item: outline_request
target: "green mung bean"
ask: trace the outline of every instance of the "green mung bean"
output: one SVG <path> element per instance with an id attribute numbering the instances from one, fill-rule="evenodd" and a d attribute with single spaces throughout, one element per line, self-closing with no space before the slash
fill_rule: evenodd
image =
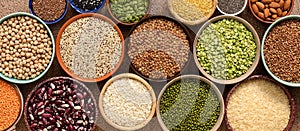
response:
<path id="1" fill-rule="evenodd" d="M 256 46 L 254 38 L 252 33 L 241 23 L 236 20 L 232 19 L 223 19 L 211 24 L 203 30 L 198 39 L 198 42 L 196 46 L 197 58 L 199 63 L 204 70 L 215 78 L 224 80 L 224 79 L 228 80 L 236 78 L 242 75 L 247 72 L 247 71 L 252 65 L 254 61 L 256 54 Z"/>
<path id="2" fill-rule="evenodd" d="M 148 9 L 149 1 L 150 0 L 110 0 L 110 8 L 112 13 L 116 18 L 122 22 L 127 23 L 133 23 L 138 21 L 144 17 Z"/>
<path id="3" fill-rule="evenodd" d="M 218 119 L 220 111 L 220 104 L 217 96 L 214 90 L 210 86 L 210 85 L 202 81 L 195 79 L 182 79 L 181 81 L 177 81 L 168 87 L 163 94 L 160 101 L 160 111 L 162 119 L 169 130 L 199 130 L 206 131 L 211 129 L 216 123 Z"/>

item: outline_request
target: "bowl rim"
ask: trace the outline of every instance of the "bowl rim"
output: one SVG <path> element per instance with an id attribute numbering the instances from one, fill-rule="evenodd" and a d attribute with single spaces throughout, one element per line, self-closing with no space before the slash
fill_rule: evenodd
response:
<path id="1" fill-rule="evenodd" d="M 16 84 L 10 83 L 2 79 L 0 79 L 0 81 L 4 82 L 11 86 L 15 91 L 18 95 L 20 99 L 20 109 L 18 117 L 15 119 L 14 123 L 13 123 L 8 127 L 4 130 L 8 130 L 8 131 L 16 129 L 16 126 L 17 124 L 20 120 L 22 116 L 24 109 L 24 99 L 22 93 L 19 88 Z"/>
<path id="2" fill-rule="evenodd" d="M 65 0 L 66 3 L 64 12 L 62 13 L 60 17 L 52 21 L 49 21 L 43 20 L 45 23 L 49 25 L 54 24 L 62 20 L 65 16 L 68 10 L 68 0 Z M 30 3 L 28 4 L 30 13 L 38 17 L 40 16 L 37 16 L 33 9 L 32 2 L 34 1 L 32 0 L 27 1 Z"/>
<path id="3" fill-rule="evenodd" d="M 130 41 L 130 37 L 135 29 L 140 25 L 143 24 L 143 23 L 153 19 L 164 19 L 172 22 L 181 27 L 181 28 L 184 32 L 188 41 L 189 41 L 189 47 L 188 58 L 185 64 L 180 70 L 180 71 L 173 76 L 169 78 L 163 79 L 164 78 L 157 79 L 148 77 L 139 72 L 133 65 L 131 61 L 131 59 L 128 54 L 128 51 L 125 52 L 127 52 L 126 54 L 130 62 L 130 69 L 131 69 L 137 74 L 143 78 L 149 81 L 154 82 L 163 82 L 168 81 L 172 79 L 177 77 L 178 76 L 187 69 L 188 66 L 191 61 L 193 53 L 192 55 L 192 52 L 193 40 L 191 36 L 192 36 L 190 32 L 189 32 L 187 27 L 183 24 L 170 17 L 161 15 L 154 15 L 145 18 L 141 20 L 131 28 L 128 35 L 126 39 L 126 49 L 129 50 Z"/>
<path id="4" fill-rule="evenodd" d="M 116 22 L 121 24 L 124 25 L 128 25 L 128 26 L 136 24 L 143 19 L 147 18 L 149 16 L 150 10 L 152 6 L 152 0 L 148 0 L 148 7 L 146 11 L 144 16 L 139 20 L 135 22 L 131 23 L 128 23 L 120 21 L 117 17 L 116 18 L 114 14 L 113 16 L 113 14 L 110 7 L 110 0 L 107 0 L 106 5 L 107 5 L 107 9 L 109 14 Z"/>
<path id="5" fill-rule="evenodd" d="M 31 18 L 36 20 L 44 26 L 47 31 L 52 43 L 52 54 L 49 62 L 47 66 L 39 75 L 34 78 L 27 80 L 22 80 L 14 78 L 10 78 L 1 73 L 0 72 L 0 77 L 7 81 L 14 83 L 21 84 L 27 84 L 35 81 L 39 79 L 45 75 L 47 73 L 53 62 L 55 54 L 55 40 L 52 33 L 50 28 L 48 27 L 46 23 L 42 22 L 44 21 L 40 19 L 40 18 L 29 13 L 23 12 L 17 12 L 5 16 L 0 19 L 0 23 L 2 23 L 6 20 L 10 18 L 16 17 L 19 16 L 27 16 Z"/>
<path id="6" fill-rule="evenodd" d="M 242 8 L 240 8 L 242 9 L 237 12 L 230 14 L 231 13 L 226 13 L 220 9 L 219 4 L 218 2 L 217 7 L 218 11 L 224 15 L 234 15 L 232 16 L 238 15 L 244 11 L 247 6 L 247 1 L 249 0 L 244 0 L 244 4 Z"/>
<path id="7" fill-rule="evenodd" d="M 227 115 L 227 109 L 229 100 L 231 96 L 236 89 L 237 88 L 243 83 L 245 83 L 249 81 L 254 80 L 260 79 L 268 81 L 274 84 L 280 88 L 285 94 L 289 100 L 290 108 L 290 118 L 288 124 L 285 128 L 284 130 L 287 131 L 291 129 L 295 120 L 296 114 L 296 105 L 295 100 L 287 89 L 276 81 L 266 76 L 262 75 L 254 75 L 250 77 L 235 85 L 229 92 L 226 97 L 225 102 L 225 123 L 228 130 L 233 131 L 233 128 L 230 126 Z"/>
<path id="8" fill-rule="evenodd" d="M 175 10 L 174 12 L 172 5 L 170 4 L 170 0 L 167 0 L 167 2 L 168 8 L 170 12 L 176 19 L 185 24 L 190 25 L 196 25 L 204 22 L 208 20 L 209 20 L 209 19 L 214 13 L 215 12 L 218 1 L 219 0 L 211 0 L 213 1 L 213 5 L 212 9 L 209 13 L 209 14 L 202 17 L 201 19 L 193 21 L 187 20 L 184 19 L 177 14 Z"/>
<path id="9" fill-rule="evenodd" d="M 220 107 L 220 113 L 217 121 L 214 126 L 210 131 L 217 131 L 220 126 L 222 123 L 224 117 L 225 109 L 224 100 L 222 95 L 220 91 L 216 85 L 212 82 L 204 77 L 196 75 L 188 74 L 190 75 L 185 75 L 179 76 L 175 78 L 169 82 L 164 86 L 160 92 L 157 100 L 156 113 L 158 121 L 162 129 L 165 131 L 169 130 L 165 124 L 164 123 L 161 116 L 160 111 L 160 101 L 163 94 L 167 88 L 175 82 L 180 81 L 178 80 L 190 78 L 199 80 L 204 82 L 210 85 L 211 88 L 213 89 L 217 96 L 219 101 Z"/>
<path id="10" fill-rule="evenodd" d="M 269 33 L 273 27 L 280 23 L 284 21 L 286 21 L 294 19 L 299 19 L 300 21 L 300 15 L 288 15 L 290 16 L 285 16 L 280 18 L 280 19 L 277 20 L 268 27 L 264 34 L 262 41 L 261 49 L 260 53 L 261 51 L 261 56 L 262 62 L 269 75 L 274 79 L 280 83 L 291 87 L 300 87 L 300 82 L 296 83 L 286 81 L 282 80 L 272 73 L 269 68 L 265 59 L 264 54 L 264 47 L 266 38 Z"/>
<path id="11" fill-rule="evenodd" d="M 221 84 L 232 84 L 237 83 L 245 79 L 253 73 L 257 66 L 259 62 L 260 58 L 260 39 L 254 27 L 244 19 L 237 16 L 224 15 L 220 15 L 213 18 L 206 22 L 199 30 L 195 37 L 193 46 L 193 50 L 194 62 L 195 62 L 197 67 L 203 75 L 214 82 Z M 233 19 L 243 24 L 252 34 L 255 41 L 256 47 L 256 55 L 254 60 L 252 64 L 248 69 L 247 72 L 236 78 L 228 80 L 223 80 L 217 79 L 213 77 L 205 71 L 199 63 L 198 59 L 197 58 L 197 49 L 196 51 L 197 41 L 198 39 L 203 30 L 212 23 L 214 23 L 223 19 Z"/>
<path id="12" fill-rule="evenodd" d="M 255 18 L 264 23 L 271 24 L 274 22 L 276 21 L 270 21 L 264 20 L 258 17 L 254 12 L 252 8 L 251 0 L 248 0 L 248 5 L 250 9 L 250 11 Z M 293 9 L 294 5 L 294 0 L 291 0 L 291 6 L 289 10 L 286 15 L 287 16 L 289 16 L 291 13 Z M 282 18 L 281 16 L 279 19 Z"/>
<path id="13" fill-rule="evenodd" d="M 50 78 L 49 78 L 43 81 L 38 84 L 32 89 L 28 95 L 26 100 L 25 103 L 24 108 L 24 112 L 23 112 L 25 124 L 28 130 L 30 131 L 30 127 L 27 118 L 27 114 L 28 106 L 29 101 L 33 95 L 35 95 L 34 93 L 37 89 L 42 88 L 40 87 L 46 83 L 50 82 L 54 80 L 58 80 L 60 79 L 72 81 L 73 83 L 77 83 L 79 85 L 89 94 L 91 99 L 94 101 L 95 109 L 95 119 L 94 126 L 90 129 L 94 130 L 96 128 L 97 122 L 99 118 L 99 116 L 98 118 L 99 113 L 96 100 L 93 94 L 87 86 L 83 83 L 75 79 L 69 77 L 63 76 L 58 76 Z"/>
<path id="14" fill-rule="evenodd" d="M 73 0 L 69 0 L 69 2 L 72 8 L 79 13 L 95 13 L 104 7 L 104 6 L 106 2 L 106 0 L 102 0 L 102 2 L 96 9 L 92 10 L 85 11 L 81 9 L 74 4 Z"/>
<path id="15" fill-rule="evenodd" d="M 99 105 L 100 113 L 106 122 L 110 125 L 117 129 L 122 130 L 137 130 L 142 128 L 148 124 L 151 120 L 152 119 L 155 112 L 156 104 L 156 96 L 153 89 L 151 85 L 138 75 L 131 73 L 124 73 L 113 77 L 107 81 L 103 87 L 101 92 L 99 96 Z M 103 106 L 103 99 L 108 87 L 115 81 L 122 78 L 128 78 L 133 79 L 140 82 L 147 88 L 149 93 L 150 93 L 152 100 L 152 105 L 150 113 L 146 120 L 139 124 L 135 126 L 131 127 L 122 126 L 118 125 L 111 121 L 105 113 Z"/>
<path id="16" fill-rule="evenodd" d="M 66 73 L 72 77 L 81 81 L 88 82 L 99 82 L 105 79 L 106 79 L 116 72 L 121 65 L 124 58 L 125 47 L 123 34 L 117 25 L 107 17 L 103 15 L 95 13 L 81 13 L 83 14 L 79 14 L 71 18 L 66 22 L 64 24 L 60 29 L 57 36 L 56 40 L 56 44 L 57 48 L 56 49 L 56 53 L 57 59 L 59 64 Z M 77 20 L 86 17 L 94 17 L 99 18 L 106 22 L 107 22 L 112 25 L 117 32 L 118 32 L 121 42 L 120 44 L 122 45 L 121 54 L 118 64 L 116 65 L 114 69 L 103 76 L 95 78 L 82 78 L 82 77 L 75 74 L 67 67 L 62 59 L 60 51 L 60 40 L 65 29 L 72 23 Z"/>

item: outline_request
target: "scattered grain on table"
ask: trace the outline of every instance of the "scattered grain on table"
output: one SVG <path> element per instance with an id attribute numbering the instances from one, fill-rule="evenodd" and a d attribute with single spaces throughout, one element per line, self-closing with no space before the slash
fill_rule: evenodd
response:
<path id="1" fill-rule="evenodd" d="M 288 98 L 284 91 L 280 87 L 273 83 L 267 80 L 261 79 L 254 79 L 245 82 L 240 85 L 234 90 L 232 94 L 229 98 L 227 109 L 227 115 L 229 123 L 233 130 L 248 131 L 258 131 L 265 130 L 276 131 L 274 130 L 280 131 L 284 130 L 288 123 L 290 118 L 290 107 Z"/>

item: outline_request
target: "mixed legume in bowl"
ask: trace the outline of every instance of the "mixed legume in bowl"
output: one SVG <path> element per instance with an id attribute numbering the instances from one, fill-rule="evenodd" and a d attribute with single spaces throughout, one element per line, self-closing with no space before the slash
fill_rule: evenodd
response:
<path id="1" fill-rule="evenodd" d="M 99 97 L 99 104 L 100 112 L 105 120 L 112 126 L 120 130 L 136 130 L 142 128 L 148 124 L 151 120 L 155 112 L 156 102 L 156 97 L 154 92 L 152 88 L 149 83 L 148 83 L 142 78 L 134 74 L 129 73 L 125 73 L 115 76 L 107 81 L 103 87 Z"/>
<path id="2" fill-rule="evenodd" d="M 227 15 L 237 15 L 243 12 L 247 5 L 248 0 L 218 0 L 217 8 L 222 14 Z"/>
<path id="3" fill-rule="evenodd" d="M 299 56 L 300 55 L 299 48 L 299 42 L 300 33 L 299 35 L 300 29 L 299 30 L 300 22 L 300 15 L 290 15 L 292 16 L 287 16 L 279 19 L 269 26 L 263 37 L 262 42 L 261 52 L 262 60 L 264 66 L 268 73 L 277 81 L 285 85 L 293 87 L 300 87 L 300 76 L 299 72 L 300 66 L 299 61 L 300 63 Z"/>
<path id="4" fill-rule="evenodd" d="M 260 55 L 260 41 L 258 36 L 255 30 L 248 22 L 243 19 L 236 16 L 230 16 L 224 15 L 215 17 L 205 23 L 201 28 L 195 37 L 193 49 L 194 59 L 197 66 L 201 73 L 209 79 L 215 82 L 222 84 L 232 84 L 241 81 L 249 76 L 255 69 L 259 61 Z"/>
<path id="5" fill-rule="evenodd" d="M 16 128 L 16 126 L 22 116 L 24 103 L 22 94 L 19 89 L 15 84 L 11 84 L 1 79 L 0 80 L 0 117 L 1 115 L 0 122 L 0 129 L 1 131 L 6 130 L 15 130 Z"/>
<path id="6" fill-rule="evenodd" d="M 158 97 L 157 105 L 156 110 L 158 120 L 163 130 L 196 130 L 209 131 L 207 130 L 215 131 L 218 129 L 222 122 L 224 114 L 224 101 L 222 95 L 216 85 L 207 79 L 203 77 L 194 75 L 184 75 L 176 78 L 167 83 L 163 88 L 160 93 Z"/>
<path id="7" fill-rule="evenodd" d="M 265 76 L 255 75 L 236 85 L 231 89 L 227 96 L 225 103 L 225 120 L 228 130 L 253 131 L 269 130 L 276 131 L 287 131 L 291 130 L 293 124 L 295 119 L 296 113 L 296 107 L 294 99 L 285 87 L 273 80 Z"/>
<path id="8" fill-rule="evenodd" d="M 58 34 L 56 41 L 57 49 L 56 47 L 57 57 L 59 63 L 66 73 L 73 77 L 82 81 L 89 82 L 98 82 L 103 80 L 111 76 L 118 69 L 122 62 L 124 54 L 124 39 L 122 33 L 118 27 L 108 18 L 102 15 L 94 13 L 86 13 L 75 16 L 69 20 L 63 25 Z"/>
<path id="9" fill-rule="evenodd" d="M 168 2 L 168 7 L 170 11 L 171 14 L 178 20 L 183 23 L 190 25 L 194 25 L 199 24 L 209 19 L 213 14 L 216 9 L 217 1 L 218 0 L 167 0 Z"/>
<path id="10" fill-rule="evenodd" d="M 10 82 L 21 84 L 31 83 L 37 80 L 46 74 L 51 65 L 54 58 L 55 43 L 51 31 L 45 23 L 39 18 L 31 14 L 22 12 L 16 12 L 18 13 L 13 13 L 1 18 L 0 23 L 0 64 L 0 77 Z"/>
<path id="11" fill-rule="evenodd" d="M 36 16 L 40 18 L 47 24 L 54 24 L 58 22 L 63 19 L 67 12 L 68 8 L 68 1 L 66 0 L 29 0 L 29 8 L 31 13 Z M 56 8 L 53 8 L 54 7 Z"/>
<path id="12" fill-rule="evenodd" d="M 288 15 L 292 12 L 294 4 L 294 0 L 248 0 L 248 3 L 250 10 L 255 17 L 256 18 L 260 21 L 266 23 L 272 23 L 280 18 Z"/>
<path id="13" fill-rule="evenodd" d="M 72 8 L 79 13 L 95 13 L 103 7 L 104 7 L 106 0 L 69 0 L 69 2 Z"/>
<path id="14" fill-rule="evenodd" d="M 72 78 L 66 77 L 55 77 L 46 80 L 38 84 L 30 93 L 27 98 L 25 105 L 24 116 L 26 127 L 30 130 L 34 131 L 39 130 L 49 130 L 53 131 L 66 130 L 76 130 L 80 131 L 89 130 L 94 130 L 98 116 L 98 110 L 96 101 L 93 95 L 89 89 L 82 83 Z"/>
<path id="15" fill-rule="evenodd" d="M 131 25 L 135 24 L 143 18 L 145 18 L 147 15 L 148 11 L 150 8 L 151 0 L 108 0 L 107 3 L 108 7 L 108 11 L 113 18 L 119 23 L 126 25 Z"/>
<path id="16" fill-rule="evenodd" d="M 151 16 L 142 20 L 133 27 L 128 38 L 128 55 L 131 62 L 131 68 L 138 74 L 144 78 L 153 81 L 162 81 L 166 80 L 171 79 L 179 75 L 184 69 L 188 63 L 190 58 L 191 54 L 190 44 L 191 42 L 189 34 L 184 26 L 171 18 L 164 16 Z"/>

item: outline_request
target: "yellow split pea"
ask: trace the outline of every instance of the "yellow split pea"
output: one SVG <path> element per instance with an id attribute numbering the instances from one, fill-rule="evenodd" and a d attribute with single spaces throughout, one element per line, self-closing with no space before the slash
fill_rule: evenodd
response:
<path id="1" fill-rule="evenodd" d="M 211 11 L 213 7 L 213 0 L 171 0 L 169 1 L 172 8 L 180 17 L 186 20 L 192 21 L 199 20 L 205 16 L 207 16 Z"/>

